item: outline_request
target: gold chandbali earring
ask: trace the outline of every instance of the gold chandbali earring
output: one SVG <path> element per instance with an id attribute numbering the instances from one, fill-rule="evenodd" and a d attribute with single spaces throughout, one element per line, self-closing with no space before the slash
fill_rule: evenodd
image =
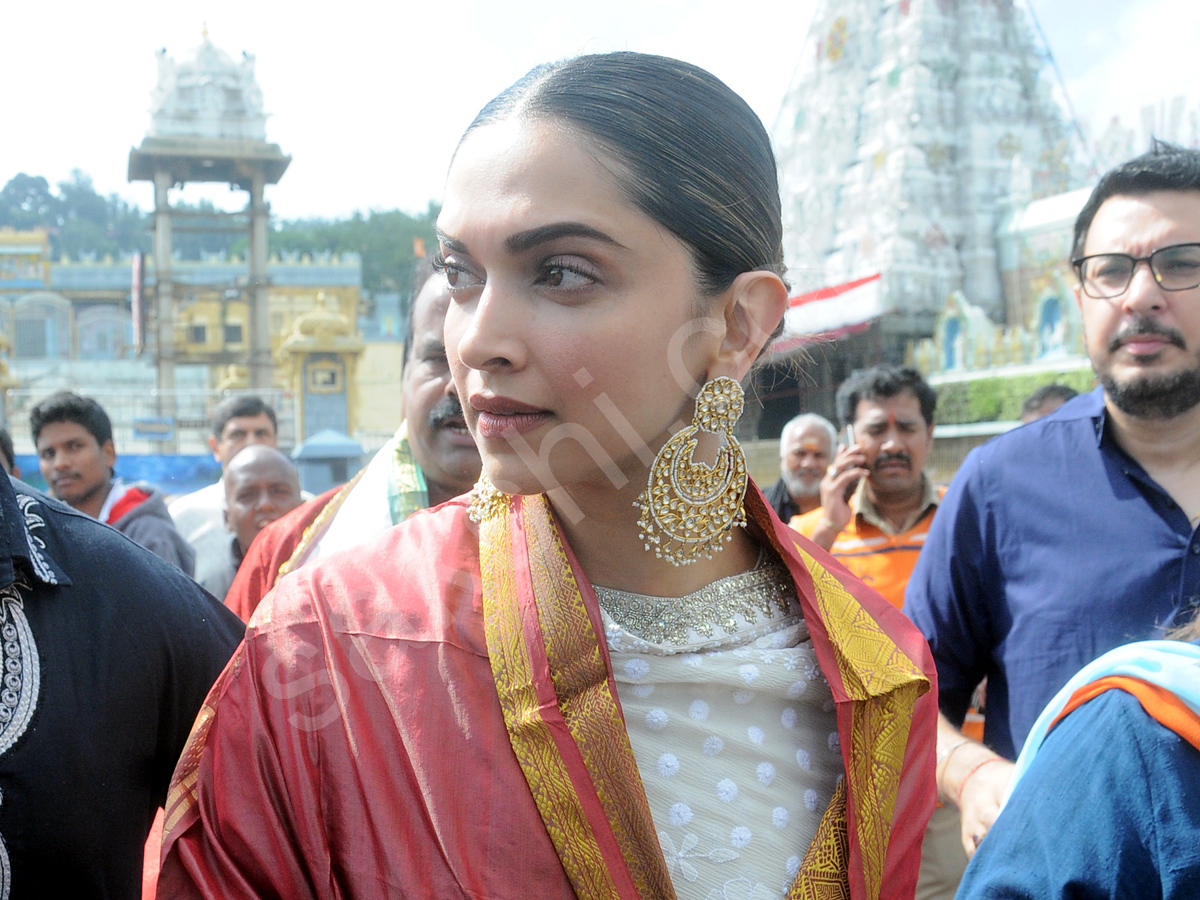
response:
<path id="1" fill-rule="evenodd" d="M 745 406 L 743 390 L 737 381 L 728 377 L 718 377 L 707 382 L 697 396 L 692 424 L 673 435 L 657 454 L 651 467 L 647 488 L 633 504 L 640 509 L 639 534 L 647 550 L 677 566 L 693 563 L 702 557 L 709 558 L 732 538 L 732 528 L 747 524 L 742 500 L 748 483 L 745 456 L 732 431 Z M 693 459 L 699 431 L 723 435 L 724 442 L 713 465 Z"/>

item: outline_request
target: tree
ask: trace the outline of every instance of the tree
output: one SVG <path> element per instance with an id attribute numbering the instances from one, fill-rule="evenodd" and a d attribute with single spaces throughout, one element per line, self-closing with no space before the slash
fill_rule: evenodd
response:
<path id="1" fill-rule="evenodd" d="M 37 227 L 56 228 L 61 224 L 61 200 L 53 195 L 45 178 L 19 173 L 10 180 L 0 192 L 0 226 L 9 226 L 19 230 L 30 230 Z"/>
<path id="2" fill-rule="evenodd" d="M 71 181 L 60 182 L 57 193 L 52 192 L 46 179 L 21 173 L 13 177 L 0 192 L 0 226 L 10 226 L 19 230 L 43 228 L 49 231 L 51 257 L 58 260 L 64 253 L 75 258 L 88 254 L 116 256 L 123 252 L 149 251 L 151 242 L 146 230 L 150 223 L 149 218 L 114 194 L 107 199 L 96 193 L 89 175 L 74 169 Z"/>
<path id="3" fill-rule="evenodd" d="M 410 283 L 418 260 L 414 252 L 414 239 L 420 239 L 428 249 L 436 245 L 434 225 L 440 208 L 431 203 L 425 212 L 413 215 L 397 210 L 353 214 L 349 219 L 337 220 L 308 219 L 284 222 L 269 235 L 269 245 L 272 253 L 298 252 L 312 254 L 328 250 L 336 253 L 353 252 L 361 255 L 363 270 L 363 288 L 370 293 L 395 291 L 407 296 L 410 292 Z"/>
<path id="4" fill-rule="evenodd" d="M 49 231 L 52 258 L 59 259 L 64 253 L 75 259 L 88 255 L 102 256 L 151 250 L 153 217 L 114 195 L 105 198 L 97 193 L 88 174 L 74 169 L 71 180 L 61 182 L 53 192 L 45 178 L 18 173 L 0 191 L 0 226 L 8 225 L 20 230 L 42 227 Z M 268 242 L 271 253 L 356 253 L 361 255 L 363 286 L 368 293 L 399 291 L 407 300 L 418 261 L 413 248 L 418 238 L 428 249 L 435 246 L 434 223 L 440 209 L 432 202 L 425 212 L 413 215 L 400 210 L 361 212 L 341 220 L 303 219 L 284 222 L 269 234 Z M 173 234 L 173 247 L 183 259 L 199 259 L 202 252 L 226 252 L 246 256 L 246 235 L 227 231 L 178 231 Z M 187 223 L 191 227 L 217 223 L 216 210 L 208 200 L 195 205 L 176 203 L 176 208 L 195 213 L 214 213 L 214 219 L 190 218 Z"/>

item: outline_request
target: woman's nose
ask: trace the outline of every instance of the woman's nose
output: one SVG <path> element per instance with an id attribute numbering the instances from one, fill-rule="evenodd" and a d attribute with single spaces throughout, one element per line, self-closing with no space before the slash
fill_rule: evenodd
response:
<path id="1" fill-rule="evenodd" d="M 525 314 L 525 304 L 519 294 L 500 283 L 488 281 L 472 303 L 460 305 L 451 315 L 464 317 L 457 347 L 459 357 L 466 366 L 478 370 L 523 367 L 528 359 L 523 337 L 529 321 Z"/>

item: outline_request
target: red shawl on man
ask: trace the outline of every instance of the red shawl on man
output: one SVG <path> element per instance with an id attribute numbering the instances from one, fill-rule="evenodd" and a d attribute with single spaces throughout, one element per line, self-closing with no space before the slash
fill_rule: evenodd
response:
<path id="1" fill-rule="evenodd" d="M 280 573 L 281 567 L 290 560 L 305 534 L 343 487 L 339 485 L 294 509 L 265 527 L 255 538 L 240 565 L 231 586 L 224 599 L 224 604 L 246 623 L 266 594 L 274 587 Z"/>
<path id="2" fill-rule="evenodd" d="M 360 549 L 330 557 L 281 580 L 202 709 L 168 795 L 161 890 L 170 897 L 268 897 L 675 898 L 622 720 L 595 597 L 543 497 L 517 498 L 477 529 L 468 521 L 466 498 L 417 514 Z M 825 814 L 788 897 L 912 898 L 924 828 L 934 804 L 935 676 L 928 648 L 908 620 L 824 553 L 783 526 L 752 485 L 746 497 L 752 532 L 782 558 L 793 577 L 817 655 L 836 702 L 846 779 Z"/>

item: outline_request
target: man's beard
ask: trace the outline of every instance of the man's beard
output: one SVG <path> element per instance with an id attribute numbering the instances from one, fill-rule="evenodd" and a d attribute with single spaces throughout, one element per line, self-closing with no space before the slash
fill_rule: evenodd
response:
<path id="1" fill-rule="evenodd" d="M 1119 383 L 1107 372 L 1100 374 L 1100 380 L 1107 395 L 1118 409 L 1132 417 L 1146 419 L 1171 419 L 1186 413 L 1200 404 L 1200 365 L 1194 368 L 1184 370 L 1170 375 L 1135 378 L 1124 384 Z"/>
<path id="2" fill-rule="evenodd" d="M 791 496 L 798 499 L 815 497 L 820 495 L 820 476 L 816 477 L 811 484 L 807 484 L 799 475 L 791 472 L 784 472 L 783 477 L 786 488 Z"/>
<path id="3" fill-rule="evenodd" d="M 1108 397 L 1119 410 L 1135 418 L 1146 419 L 1172 419 L 1200 405 L 1200 355 L 1195 366 L 1171 374 L 1135 376 L 1121 384 L 1112 375 L 1109 367 L 1096 372 Z M 1186 344 L 1181 333 L 1147 317 L 1138 317 L 1131 326 L 1115 335 L 1108 347 L 1110 353 L 1116 353 L 1127 338 L 1135 335 L 1150 334 L 1166 338 L 1172 344 L 1186 351 Z"/>

